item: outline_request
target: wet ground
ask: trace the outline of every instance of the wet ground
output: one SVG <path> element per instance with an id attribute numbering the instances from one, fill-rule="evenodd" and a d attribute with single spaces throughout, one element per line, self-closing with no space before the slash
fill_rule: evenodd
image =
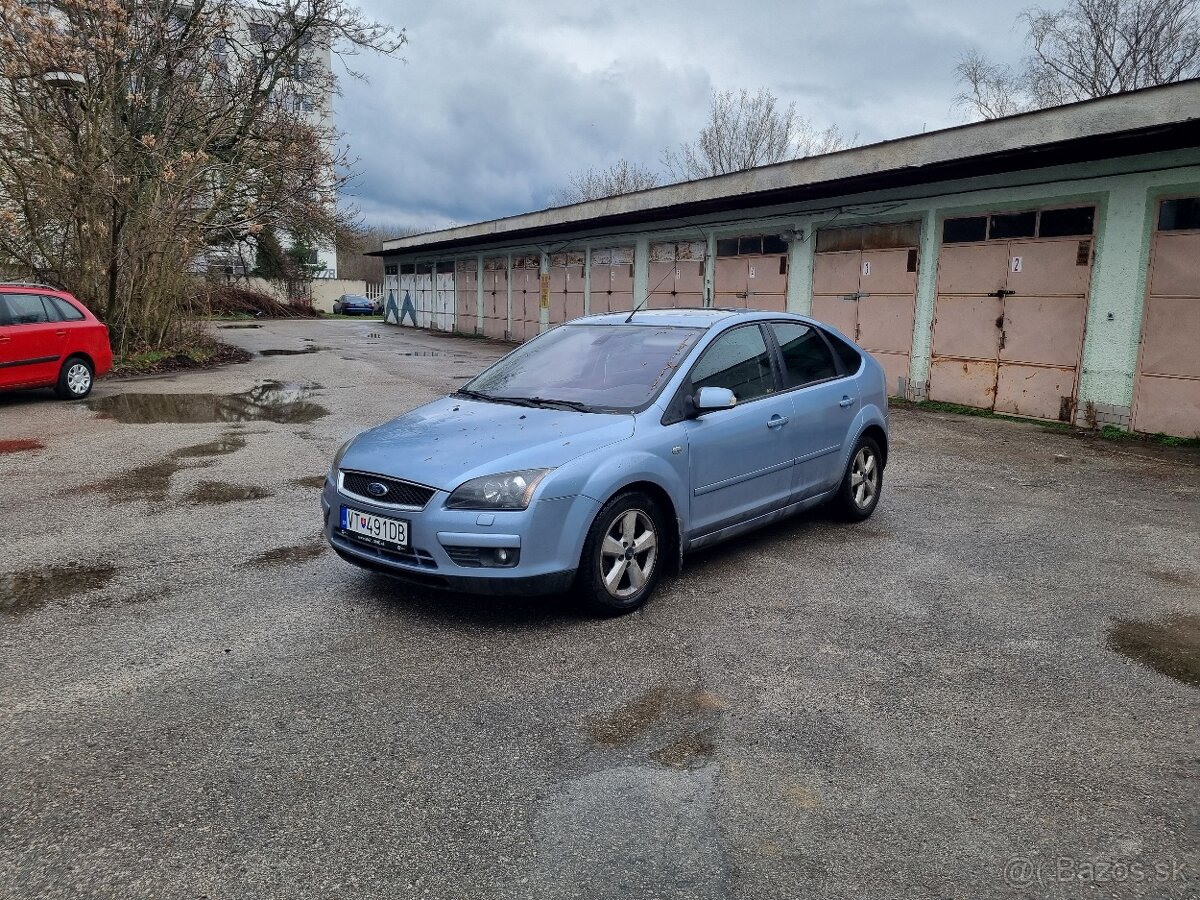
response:
<path id="1" fill-rule="evenodd" d="M 1200 720 L 1200 459 L 1193 453 L 1077 439 L 1028 424 L 898 410 L 882 507 L 868 523 L 851 527 L 812 515 L 697 556 L 638 615 L 595 621 L 563 598 L 502 600 L 426 594 L 346 566 L 319 541 L 319 485 L 333 452 L 347 436 L 454 388 L 505 349 L 489 342 L 398 332 L 374 322 L 290 322 L 219 333 L 260 356 L 226 369 L 99 383 L 90 404 L 61 403 L 44 394 L 0 395 L 0 771 L 0 898 L 400 898 L 1196 897 L 1200 884 L 1197 725 Z"/>

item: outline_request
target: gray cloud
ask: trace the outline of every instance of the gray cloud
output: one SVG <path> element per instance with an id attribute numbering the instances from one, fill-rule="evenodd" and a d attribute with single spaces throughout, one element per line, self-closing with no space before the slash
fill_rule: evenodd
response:
<path id="1" fill-rule="evenodd" d="M 346 195 L 371 223 L 433 226 L 493 218 L 543 207 L 576 170 L 606 166 L 621 156 L 658 170 L 662 148 L 691 138 L 705 121 L 710 89 L 768 87 L 821 126 L 834 122 L 866 143 L 959 123 L 964 117 L 951 106 L 957 88 L 952 69 L 959 54 L 976 44 L 1009 61 L 1021 55 L 1021 33 L 1012 26 L 1024 0 L 996 0 L 989 4 L 815 0 L 806 3 L 624 2 L 578 8 L 559 2 L 483 3 L 447 0 L 400 9 L 382 0 L 364 0 L 365 10 L 408 29 L 407 63 L 360 56 L 351 62 L 369 76 L 369 84 L 345 78 L 335 112 L 360 174 Z"/>

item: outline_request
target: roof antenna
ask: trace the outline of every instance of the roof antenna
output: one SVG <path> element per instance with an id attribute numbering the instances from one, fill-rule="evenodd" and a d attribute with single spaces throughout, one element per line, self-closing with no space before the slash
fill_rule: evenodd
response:
<path id="1" fill-rule="evenodd" d="M 650 297 L 649 292 L 647 292 L 647 296 L 632 310 L 629 315 L 624 321 L 625 324 L 630 323 L 635 313 L 641 310 L 641 309 L 648 301 Z"/>

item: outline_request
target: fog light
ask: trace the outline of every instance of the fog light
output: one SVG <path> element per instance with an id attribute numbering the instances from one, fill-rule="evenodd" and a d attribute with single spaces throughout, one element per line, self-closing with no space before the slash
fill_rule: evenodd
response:
<path id="1" fill-rule="evenodd" d="M 498 549 L 495 553 L 496 561 L 502 565 L 507 563 L 509 559 L 509 554 L 507 550 L 503 549 Z"/>

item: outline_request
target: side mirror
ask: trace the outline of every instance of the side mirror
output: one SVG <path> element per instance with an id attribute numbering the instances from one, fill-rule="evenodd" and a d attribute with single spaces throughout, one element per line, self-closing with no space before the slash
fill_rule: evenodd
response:
<path id="1" fill-rule="evenodd" d="M 694 398 L 694 407 L 698 415 L 714 410 L 733 408 L 736 404 L 736 398 L 733 392 L 726 388 L 710 386 L 700 388 Z"/>

